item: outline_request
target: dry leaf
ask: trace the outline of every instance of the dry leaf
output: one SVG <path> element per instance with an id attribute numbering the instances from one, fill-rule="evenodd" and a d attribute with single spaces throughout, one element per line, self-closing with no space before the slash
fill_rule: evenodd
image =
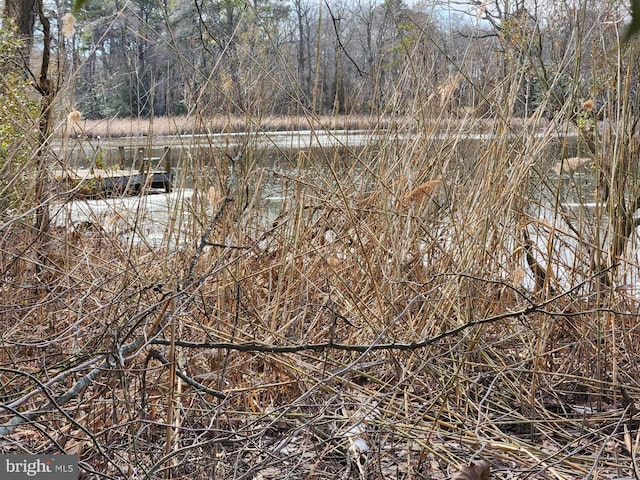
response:
<path id="1" fill-rule="evenodd" d="M 593 112 L 594 108 L 594 103 L 593 99 L 589 99 L 584 102 L 583 102 L 582 106 L 583 110 L 587 111 L 588 112 Z"/>
<path id="2" fill-rule="evenodd" d="M 342 262 L 338 257 L 334 255 L 329 255 L 326 260 L 329 265 L 333 268 L 335 268 L 339 267 L 342 263 Z"/>
<path id="3" fill-rule="evenodd" d="M 70 440 L 65 446 L 65 453 L 68 455 L 77 455 L 80 459 L 82 451 L 86 442 L 85 440 Z"/>
<path id="4" fill-rule="evenodd" d="M 25 441 L 31 441 L 36 440 L 40 438 L 40 432 L 34 429 L 24 428 L 25 429 L 19 428 L 11 435 L 14 440 Z"/>
<path id="5" fill-rule="evenodd" d="M 224 194 L 221 193 L 218 188 L 212 186 L 208 188 L 207 195 L 207 196 L 211 205 L 215 206 L 221 203 L 224 199 Z"/>
<path id="6" fill-rule="evenodd" d="M 487 480 L 490 474 L 490 464 L 485 460 L 483 459 L 476 462 L 472 462 L 468 467 L 465 467 L 461 470 L 457 472 L 452 476 L 451 480 Z"/>
<path id="7" fill-rule="evenodd" d="M 267 467 L 267 468 L 260 470 L 253 480 L 262 480 L 271 479 L 282 478 L 284 473 L 280 468 L 274 467 Z"/>

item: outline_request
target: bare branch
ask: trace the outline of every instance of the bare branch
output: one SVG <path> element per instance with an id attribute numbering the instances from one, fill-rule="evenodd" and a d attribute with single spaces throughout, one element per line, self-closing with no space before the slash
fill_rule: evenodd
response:
<path id="1" fill-rule="evenodd" d="M 176 364 L 176 375 L 188 384 L 197 390 L 201 390 L 214 396 L 221 399 L 226 399 L 226 395 L 224 393 L 217 390 L 211 389 L 203 385 L 191 378 L 184 374 Z M 150 356 L 158 360 L 165 366 L 169 366 L 170 362 L 157 350 L 152 349 L 148 352 Z"/>

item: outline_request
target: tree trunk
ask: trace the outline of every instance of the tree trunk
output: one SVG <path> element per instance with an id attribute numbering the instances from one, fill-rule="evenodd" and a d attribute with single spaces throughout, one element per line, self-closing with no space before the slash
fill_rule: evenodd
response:
<path id="1" fill-rule="evenodd" d="M 37 162 L 36 167 L 35 196 L 36 207 L 35 216 L 35 227 L 42 244 L 38 252 L 39 259 L 36 263 L 36 271 L 40 272 L 46 261 L 46 248 L 49 226 L 49 210 L 47 202 L 47 170 L 48 140 L 50 129 L 50 118 L 52 101 L 55 94 L 48 75 L 51 50 L 51 35 L 50 22 L 44 11 L 42 0 L 6 0 L 3 14 L 5 19 L 15 22 L 19 34 L 25 43 L 25 47 L 21 54 L 24 65 L 25 73 L 29 71 L 29 55 L 33 42 L 35 16 L 38 15 L 42 28 L 42 57 L 39 75 L 34 86 L 41 96 L 41 110 L 39 120 L 39 143 L 36 155 Z"/>
<path id="2" fill-rule="evenodd" d="M 33 38 L 34 24 L 36 12 L 36 0 L 5 0 L 4 12 L 3 13 L 4 18 L 12 20 L 16 26 L 21 39 L 25 42 L 25 53 L 28 54 L 32 46 Z M 25 58 L 29 58 L 26 54 Z"/>

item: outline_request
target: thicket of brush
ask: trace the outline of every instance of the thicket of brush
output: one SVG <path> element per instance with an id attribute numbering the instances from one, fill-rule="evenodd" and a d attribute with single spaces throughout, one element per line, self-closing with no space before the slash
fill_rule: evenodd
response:
<path id="1" fill-rule="evenodd" d="M 612 83 L 602 86 L 609 101 L 600 113 L 586 103 L 574 123 L 543 120 L 545 102 L 529 119 L 512 118 L 510 106 L 523 70 L 513 70 L 484 120 L 468 112 L 461 116 L 420 103 L 392 129 L 380 129 L 380 140 L 363 147 L 328 147 L 310 151 L 279 151 L 276 163 L 266 163 L 264 151 L 247 145 L 195 150 L 176 164 L 179 184 L 172 195 L 84 203 L 90 214 L 82 223 L 69 216 L 72 196 L 49 189 L 39 197 L 31 188 L 37 148 L 29 135 L 15 135 L 3 153 L 3 196 L 12 193 L 0 223 L 0 452 L 5 453 L 78 453 L 82 478 L 440 478 L 482 456 L 490 462 L 494 478 L 613 478 L 637 476 L 639 369 L 638 363 L 636 214 L 638 198 L 637 153 L 628 52 L 620 51 Z M 573 157 L 590 157 L 592 163 L 570 172 L 579 162 L 562 162 Z M 478 121 L 491 124 L 490 135 L 477 138 Z M 57 152 L 75 148 L 79 140 L 66 137 Z M 54 168 L 62 153 L 42 152 Z M 305 128 L 317 132 L 322 126 L 310 115 Z M 166 219 L 158 236 L 158 201 Z"/>

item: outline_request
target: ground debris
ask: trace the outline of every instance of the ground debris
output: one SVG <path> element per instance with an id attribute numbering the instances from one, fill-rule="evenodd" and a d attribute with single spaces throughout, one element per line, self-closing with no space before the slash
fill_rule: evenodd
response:
<path id="1" fill-rule="evenodd" d="M 485 460 L 484 459 L 471 463 L 470 465 L 463 468 L 452 476 L 452 480 L 487 480 L 490 474 L 490 464 Z"/>

